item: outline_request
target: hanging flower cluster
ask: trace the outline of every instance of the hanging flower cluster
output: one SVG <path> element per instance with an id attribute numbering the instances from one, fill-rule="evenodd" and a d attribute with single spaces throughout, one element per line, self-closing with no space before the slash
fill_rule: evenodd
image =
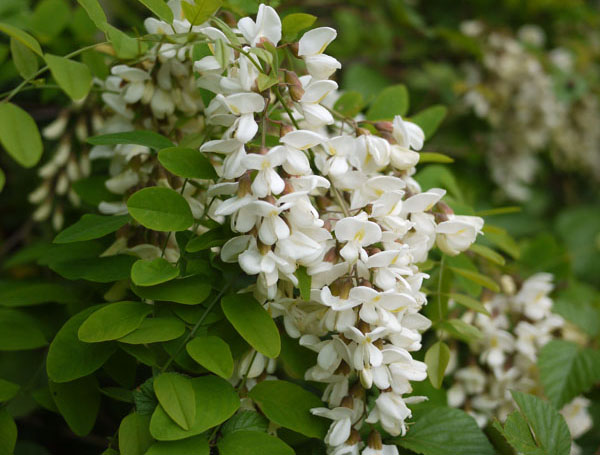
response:
<path id="1" fill-rule="evenodd" d="M 494 129 L 486 146 L 489 168 L 496 183 L 513 199 L 526 200 L 529 194 L 528 186 L 533 183 L 539 169 L 537 153 L 549 150 L 553 161 L 557 168 L 565 170 L 577 170 L 596 177 L 600 176 L 600 162 L 597 158 L 600 145 L 600 132 L 594 127 L 600 119 L 600 107 L 596 93 L 586 93 L 586 83 L 576 71 L 573 52 L 561 47 L 544 52 L 545 33 L 537 26 L 525 26 L 520 29 L 517 37 L 487 30 L 478 20 L 462 23 L 462 30 L 465 35 L 483 39 L 483 57 L 480 65 L 471 64 L 465 65 L 467 89 L 463 99 L 465 105 L 479 117 L 486 119 Z"/>
<path id="2" fill-rule="evenodd" d="M 420 127 L 397 116 L 393 122 L 376 122 L 371 129 L 359 127 L 357 120 L 341 118 L 330 106 L 338 84 L 328 79 L 341 64 L 324 52 L 337 33 L 328 26 L 311 30 L 286 49 L 304 63 L 308 74 L 300 76 L 288 69 L 284 70 L 287 84 L 262 85 L 276 55 L 267 55 L 281 40 L 281 22 L 274 9 L 261 4 L 256 21 L 245 17 L 236 24 L 243 37 L 238 45 L 218 29 L 209 27 L 198 31 L 215 41 L 218 52 L 193 63 L 201 85 L 216 94 L 205 110 L 207 124 L 219 137 L 203 144 L 199 150 L 212 155 L 221 179 L 206 190 L 212 201 L 209 213 L 215 220 L 229 224 L 236 235 L 223 246 L 219 255 L 226 262 L 237 262 L 244 272 L 257 278 L 254 294 L 276 318 L 282 316 L 287 334 L 318 354 L 318 363 L 306 372 L 306 379 L 327 384 L 323 398 L 329 407 L 313 409 L 314 414 L 333 420 L 325 441 L 333 454 L 357 453 L 363 445 L 358 431 L 363 423 L 378 424 L 391 436 L 404 435 L 411 412 L 407 405 L 424 397 L 404 397 L 412 391 L 410 382 L 426 379 L 426 364 L 413 359 L 410 352 L 421 349 L 421 332 L 430 327 L 430 321 L 418 312 L 427 301 L 420 285 L 427 276 L 418 267 L 435 244 L 452 256 L 469 247 L 482 228 L 483 219 L 456 215 L 439 201 L 446 191 L 437 188 L 423 192 L 412 176 L 425 137 Z M 363 453 L 397 453 L 393 446 L 382 446 L 380 437 L 375 431 Z M 249 360 L 240 365 L 251 379 L 264 373 Z M 373 409 L 366 413 L 366 398 L 372 389 L 380 390 Z M 268 369 L 265 358 L 258 363 Z"/>
<path id="3" fill-rule="evenodd" d="M 483 336 L 469 347 L 473 357 L 468 365 L 457 369 L 451 366 L 449 373 L 453 375 L 453 384 L 448 391 L 448 401 L 451 406 L 463 408 L 473 416 L 482 428 L 494 417 L 502 421 L 515 409 L 510 390 L 518 390 L 526 393 L 539 394 L 543 392 L 539 378 L 537 363 L 540 349 L 553 339 L 571 339 L 579 341 L 581 335 L 559 315 L 552 313 L 553 302 L 549 295 L 553 289 L 553 275 L 546 273 L 538 273 L 525 280 L 518 291 L 511 277 L 503 276 L 504 292 L 483 303 L 490 316 L 472 311 L 464 314 L 463 319 L 478 328 Z M 580 395 L 561 409 L 574 440 L 585 433 L 592 427 L 592 420 L 588 410 L 590 401 Z M 571 454 L 579 453 L 575 445 Z M 454 362 L 456 366 L 457 357 L 454 351 Z"/>

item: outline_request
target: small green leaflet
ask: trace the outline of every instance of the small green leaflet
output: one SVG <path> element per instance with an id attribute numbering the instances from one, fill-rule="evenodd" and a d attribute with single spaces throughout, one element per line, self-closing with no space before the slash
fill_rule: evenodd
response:
<path id="1" fill-rule="evenodd" d="M 476 272 L 470 270 L 453 267 L 449 267 L 452 271 L 462 276 L 467 279 L 487 288 L 494 292 L 499 292 L 500 289 L 496 282 L 489 277 Z"/>
<path id="2" fill-rule="evenodd" d="M 203 367 L 225 379 L 229 379 L 233 373 L 234 365 L 231 351 L 227 343 L 217 336 L 198 336 L 191 340 L 186 346 L 186 350 L 192 359 L 199 363 Z"/>
<path id="3" fill-rule="evenodd" d="M 156 258 L 152 260 L 146 260 L 140 259 L 133 264 L 131 271 L 131 280 L 138 286 L 154 286 L 171 280 L 175 278 L 179 275 L 179 269 L 163 258 Z"/>
<path id="4" fill-rule="evenodd" d="M 137 286 L 132 289 L 137 295 L 145 299 L 174 302 L 186 305 L 195 305 L 204 301 L 209 295 L 211 290 L 211 286 L 204 277 L 198 276 L 192 276 L 184 278 L 176 279 L 154 286 Z"/>
<path id="5" fill-rule="evenodd" d="M 119 229 L 130 221 L 129 215 L 113 216 L 106 216 L 91 214 L 84 214 L 79 221 L 60 232 L 55 238 L 53 243 L 67 243 L 91 240 L 105 236 Z"/>
<path id="6" fill-rule="evenodd" d="M 41 157 L 43 150 L 42 142 L 40 134 L 36 124 L 32 117 L 22 109 L 11 103 L 6 102 L 0 104 L 0 142 L 10 156 L 18 162 L 21 166 L 29 168 L 37 164 Z"/>
<path id="7" fill-rule="evenodd" d="M 170 8 L 163 0 L 137 0 L 143 4 L 156 15 L 165 22 L 169 23 L 173 23 L 173 13 Z"/>
<path id="8" fill-rule="evenodd" d="M 210 161 L 204 156 L 202 152 L 188 148 L 178 147 L 169 147 L 159 151 L 158 158 L 161 164 L 170 172 L 180 177 L 186 178 L 209 179 L 215 179 L 218 177 Z"/>
<path id="9" fill-rule="evenodd" d="M 238 431 L 227 435 L 217 443 L 220 455 L 294 455 L 295 451 L 279 438 L 265 433 L 253 431 Z"/>
<path id="10" fill-rule="evenodd" d="M 11 37 L 15 38 L 34 52 L 41 57 L 43 57 L 43 53 L 41 48 L 39 44 L 36 39 L 21 29 L 9 24 L 0 22 L 0 32 L 3 32 Z"/>
<path id="11" fill-rule="evenodd" d="M 199 25 L 205 22 L 222 4 L 221 0 L 194 0 L 192 4 L 185 2 L 181 3 L 185 18 L 193 25 Z"/>
<path id="12" fill-rule="evenodd" d="M 35 53 L 21 42 L 13 37 L 10 37 L 10 44 L 11 52 L 15 66 L 19 72 L 19 73 L 24 79 L 28 79 L 34 76 L 34 74 L 39 70 L 38 58 Z"/>
<path id="13" fill-rule="evenodd" d="M 0 351 L 28 350 L 42 347 L 48 344 L 46 337 L 39 326 L 38 321 L 24 312 L 18 310 L 5 308 L 0 308 Z"/>
<path id="14" fill-rule="evenodd" d="M 408 92 L 405 86 L 400 84 L 384 88 L 377 96 L 367 111 L 367 119 L 371 121 L 386 120 L 393 120 L 394 116 L 399 115 L 404 116 L 408 110 L 409 104 L 409 97 Z"/>
<path id="15" fill-rule="evenodd" d="M 196 413 L 195 394 L 191 381 L 187 378 L 177 373 L 164 373 L 155 378 L 153 385 L 155 393 L 162 408 L 179 426 L 185 430 L 189 430 L 194 425 Z"/>
<path id="16" fill-rule="evenodd" d="M 425 362 L 427 366 L 428 377 L 432 385 L 438 390 L 441 386 L 450 357 L 450 351 L 447 345 L 442 341 L 438 341 L 429 348 L 425 356 Z"/>
<path id="17" fill-rule="evenodd" d="M 50 69 L 52 75 L 58 84 L 65 92 L 69 97 L 75 101 L 83 100 L 90 91 L 92 83 L 92 75 L 89 69 L 85 64 L 67 58 L 49 54 L 45 54 L 44 58 Z"/>
<path id="18" fill-rule="evenodd" d="M 364 99 L 361 93 L 357 91 L 347 91 L 342 95 L 340 96 L 334 105 L 334 110 L 342 115 L 346 117 L 353 117 L 357 115 L 363 108 L 365 104 Z"/>
<path id="19" fill-rule="evenodd" d="M 135 345 L 168 341 L 179 338 L 185 331 L 185 325 L 182 321 L 175 317 L 157 317 L 144 319 L 140 326 L 125 336 L 118 339 L 119 342 Z"/>
<path id="20" fill-rule="evenodd" d="M 149 447 L 152 445 L 153 440 L 149 432 L 149 417 L 134 412 L 123 419 L 119 427 L 118 434 L 119 449 L 120 455 L 144 455 Z"/>
<path id="21" fill-rule="evenodd" d="M 108 304 L 93 313 L 83 322 L 78 331 L 79 340 L 89 343 L 94 343 L 118 339 L 132 332 L 141 325 L 142 321 L 152 312 L 152 306 L 141 302 L 129 301 L 122 301 Z"/>
<path id="22" fill-rule="evenodd" d="M 432 152 L 421 152 L 419 155 L 419 164 L 432 163 L 441 163 L 445 164 L 454 162 L 454 159 L 446 155 L 438 153 Z"/>
<path id="23" fill-rule="evenodd" d="M 221 306 L 226 317 L 240 335 L 254 348 L 261 353 L 271 358 L 275 358 L 279 355 L 281 347 L 281 343 L 278 330 L 273 320 L 266 310 L 254 299 L 251 294 L 235 294 L 224 297 L 221 301 Z"/>
<path id="24" fill-rule="evenodd" d="M 282 40 L 289 42 L 294 40 L 302 30 L 305 30 L 313 25 L 317 18 L 316 16 L 304 13 L 293 13 L 284 17 L 282 21 Z"/>
<path id="25" fill-rule="evenodd" d="M 166 442 L 164 441 L 155 442 L 144 455 L 209 455 L 210 449 L 205 435 L 198 435 L 200 436 L 191 437 L 183 440 Z"/>
<path id="26" fill-rule="evenodd" d="M 84 9 L 90 18 L 94 23 L 99 30 L 106 31 L 107 27 L 107 19 L 105 14 L 102 8 L 97 0 L 77 0 L 78 2 Z"/>
<path id="27" fill-rule="evenodd" d="M 310 301 L 310 297 L 311 289 L 312 278 L 307 272 L 306 267 L 300 266 L 297 270 L 295 274 L 298 279 L 299 283 L 299 287 L 301 296 L 304 301 Z"/>
<path id="28" fill-rule="evenodd" d="M 100 393 L 97 380 L 94 376 L 87 376 L 70 382 L 60 383 L 49 382 L 49 384 L 53 399 L 59 411 L 73 432 L 78 436 L 85 436 L 91 432 L 96 420 L 100 405 Z"/>
<path id="29" fill-rule="evenodd" d="M 187 229 L 193 224 L 194 220 L 191 210 L 188 203 L 182 195 L 172 189 L 161 187 L 149 187 L 140 190 L 129 197 L 127 201 L 127 205 L 130 215 L 143 226 L 149 229 L 166 232 L 173 231 L 182 231 Z"/>
<path id="30" fill-rule="evenodd" d="M 447 114 L 447 107 L 440 105 L 434 105 L 414 115 L 410 120 L 422 128 L 426 139 L 430 138 L 435 133 Z"/>
<path id="31" fill-rule="evenodd" d="M 20 389 L 19 385 L 6 380 L 0 378 L 0 403 L 7 401 L 14 397 Z"/>
<path id="32" fill-rule="evenodd" d="M 12 455 L 17 441 L 17 427 L 12 417 L 6 407 L 0 407 L 0 450 L 2 455 Z"/>

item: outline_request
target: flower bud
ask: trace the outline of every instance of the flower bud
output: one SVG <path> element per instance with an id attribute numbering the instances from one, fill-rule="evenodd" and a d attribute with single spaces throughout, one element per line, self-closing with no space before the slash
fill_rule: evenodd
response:
<path id="1" fill-rule="evenodd" d="M 374 123 L 375 128 L 380 132 L 392 133 L 393 131 L 393 126 L 392 122 L 388 121 L 379 121 Z"/>
<path id="2" fill-rule="evenodd" d="M 298 77 L 295 72 L 289 71 L 285 71 L 285 81 L 288 85 L 289 92 L 291 97 L 294 101 L 300 101 L 304 94 L 304 90 L 300 81 Z"/>
<path id="3" fill-rule="evenodd" d="M 51 140 L 55 140 L 59 138 L 65 131 L 68 123 L 69 117 L 68 111 L 63 111 L 56 119 L 45 127 L 42 131 L 42 136 L 46 139 Z"/>
<path id="4" fill-rule="evenodd" d="M 289 48 L 294 56 L 298 58 L 300 58 L 298 54 L 299 52 L 299 42 L 294 42 L 289 45 Z"/>
<path id="5" fill-rule="evenodd" d="M 368 447 L 377 450 L 382 450 L 383 447 L 382 440 L 381 436 L 379 432 L 375 430 L 372 430 L 369 435 L 368 438 L 367 443 Z"/>
<path id="6" fill-rule="evenodd" d="M 349 396 L 344 397 L 341 403 L 341 407 L 352 409 L 354 408 L 354 400 L 352 396 L 348 395 Z"/>

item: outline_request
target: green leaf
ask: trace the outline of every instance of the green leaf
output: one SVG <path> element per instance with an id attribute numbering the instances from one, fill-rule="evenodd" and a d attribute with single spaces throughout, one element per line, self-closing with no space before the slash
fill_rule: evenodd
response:
<path id="1" fill-rule="evenodd" d="M 473 418 L 462 410 L 444 407 L 424 406 L 413 412 L 414 423 L 404 437 L 397 437 L 393 441 L 400 446 L 411 450 L 419 454 L 426 455 L 494 455 L 495 451 L 490 443 Z"/>
<path id="2" fill-rule="evenodd" d="M 472 244 L 469 249 L 479 255 L 487 259 L 496 264 L 501 265 L 505 265 L 505 261 L 504 257 L 490 248 L 482 245 L 476 244 Z"/>
<path id="3" fill-rule="evenodd" d="M 439 389 L 441 386 L 450 356 L 450 351 L 447 345 L 443 341 L 438 341 L 429 348 L 425 356 L 425 362 L 427 366 L 427 370 L 430 381 L 434 388 Z"/>
<path id="4" fill-rule="evenodd" d="M 490 315 L 481 302 L 467 295 L 453 293 L 448 296 L 456 302 L 456 303 L 466 307 L 480 313 L 484 314 L 488 316 Z"/>
<path id="5" fill-rule="evenodd" d="M 354 118 L 363 108 L 365 104 L 364 99 L 361 93 L 357 91 L 348 91 L 341 95 L 337 100 L 334 105 L 334 110 L 346 117 Z"/>
<path id="6" fill-rule="evenodd" d="M 137 0 L 143 4 L 157 16 L 164 21 L 168 23 L 172 23 L 174 18 L 171 10 L 163 0 Z"/>
<path id="7" fill-rule="evenodd" d="M 51 302 L 58 303 L 73 303 L 79 301 L 81 297 L 80 293 L 73 287 L 57 283 L 45 282 L 39 280 L 35 282 L 25 280 L 23 281 L 0 283 L 0 306 L 9 307 L 22 307 L 38 305 L 38 304 Z"/>
<path id="8" fill-rule="evenodd" d="M 197 237 L 192 238 L 186 245 L 186 252 L 193 253 L 209 249 L 215 246 L 221 246 L 231 237 L 229 232 L 221 226 L 206 232 Z"/>
<path id="9" fill-rule="evenodd" d="M 421 127 L 425 134 L 426 139 L 430 138 L 435 133 L 447 114 L 447 107 L 440 105 L 434 105 L 418 113 L 411 118 L 411 121 L 415 123 Z"/>
<path id="10" fill-rule="evenodd" d="M 152 311 L 152 306 L 141 302 L 129 301 L 124 301 L 107 304 L 90 315 L 80 326 L 78 332 L 79 340 L 89 343 L 94 343 L 118 339 L 134 331 Z"/>
<path id="11" fill-rule="evenodd" d="M 202 336 L 193 338 L 186 346 L 186 350 L 192 359 L 208 370 L 228 380 L 232 376 L 234 366 L 231 351 L 227 343 L 217 336 Z"/>
<path id="12" fill-rule="evenodd" d="M 267 311 L 249 294 L 235 294 L 224 297 L 221 301 L 221 306 L 226 317 L 240 335 L 254 348 L 261 353 L 271 358 L 275 358 L 280 354 L 281 344 L 278 330 L 273 320 Z"/>
<path id="13" fill-rule="evenodd" d="M 0 407 L 0 455 L 12 455 L 17 441 L 17 427 L 12 417 L 9 413 L 6 407 Z"/>
<path id="14" fill-rule="evenodd" d="M 301 296 L 304 301 L 310 301 L 310 294 L 311 288 L 312 278 L 307 272 L 306 267 L 300 266 L 296 271 L 295 275 L 298 279 L 299 283 L 299 288 Z"/>
<path id="15" fill-rule="evenodd" d="M 407 89 L 404 85 L 399 84 L 387 87 L 379 93 L 367 111 L 367 119 L 371 121 L 386 120 L 393 120 L 394 116 L 399 115 L 404 116 L 408 110 L 409 104 L 409 97 Z"/>
<path id="16" fill-rule="evenodd" d="M 84 214 L 79 221 L 60 232 L 53 241 L 53 243 L 62 244 L 97 239 L 116 231 L 126 224 L 130 221 L 129 215 L 111 216 L 106 216 L 91 214 Z"/>
<path id="17" fill-rule="evenodd" d="M 519 411 L 513 411 L 507 418 L 503 429 L 498 421 L 494 421 L 494 428 L 496 428 L 512 446 L 524 455 L 544 455 L 546 452 L 537 446 L 534 440 L 527 422 L 523 416 Z"/>
<path id="18" fill-rule="evenodd" d="M 209 295 L 211 290 L 211 286 L 204 277 L 198 276 L 191 276 L 186 278 L 176 279 L 156 286 L 140 287 L 134 287 L 133 291 L 139 296 L 146 299 L 179 303 L 186 305 L 195 305 L 204 301 Z"/>
<path id="19" fill-rule="evenodd" d="M 109 343 L 99 343 L 91 344 L 80 341 L 78 337 L 78 330 L 81 325 L 98 307 L 87 308 L 69 319 L 57 333 L 49 348 L 46 366 L 48 377 L 53 381 L 59 383 L 71 381 L 89 375 L 101 367 L 116 350 L 116 345 Z"/>
<path id="20" fill-rule="evenodd" d="M 102 8 L 97 0 L 77 0 L 78 2 L 84 9 L 90 18 L 99 30 L 103 31 L 107 31 L 107 19 L 105 14 Z"/>
<path id="21" fill-rule="evenodd" d="M 118 255 L 93 258 L 81 258 L 70 260 L 54 262 L 49 265 L 50 268 L 64 277 L 71 280 L 83 279 L 89 281 L 107 283 L 128 278 L 130 274 L 131 267 L 135 261 L 135 257 L 123 254 Z"/>
<path id="22" fill-rule="evenodd" d="M 480 339 L 483 335 L 480 330 L 476 327 L 467 323 L 460 319 L 449 319 L 438 324 L 438 327 L 446 331 L 454 337 L 462 340 L 466 342 L 469 342 Z"/>
<path id="23" fill-rule="evenodd" d="M 505 206 L 507 207 L 502 207 L 483 210 L 476 212 L 476 216 L 485 217 L 499 215 L 509 214 L 514 213 L 518 213 L 522 211 L 522 208 L 518 206 Z"/>
<path id="24" fill-rule="evenodd" d="M 187 229 L 192 225 L 194 221 L 192 213 L 188 203 L 182 195 L 172 189 L 160 187 L 149 187 L 138 191 L 127 199 L 127 205 L 130 215 L 143 226 L 149 229 L 165 232 L 174 231 L 182 231 Z"/>
<path id="25" fill-rule="evenodd" d="M 218 442 L 218 447 L 220 455 L 294 455 L 295 451 L 280 439 L 274 436 L 264 433 L 252 431 L 238 431 L 233 433 L 228 434 Z"/>
<path id="26" fill-rule="evenodd" d="M 145 455 L 209 455 L 210 449 L 206 436 L 202 435 L 197 436 L 182 440 L 169 442 L 156 442 L 149 448 Z"/>
<path id="27" fill-rule="evenodd" d="M 546 395 L 558 410 L 575 397 L 588 390 L 596 383 L 600 381 L 600 351 L 588 348 L 582 348 L 575 343 L 563 340 L 553 340 L 542 347 L 538 359 L 538 365 L 540 372 L 540 379 Z"/>
<path id="28" fill-rule="evenodd" d="M 149 432 L 149 417 L 134 412 L 126 416 L 121 422 L 118 432 L 119 449 L 120 455 L 144 455 L 153 442 L 152 437 Z"/>
<path id="29" fill-rule="evenodd" d="M 179 269 L 163 258 L 156 258 L 152 260 L 145 260 L 141 259 L 135 262 L 131 270 L 131 278 L 134 283 L 139 286 L 154 286 L 171 280 L 179 276 Z"/>
<path id="30" fill-rule="evenodd" d="M 188 378 L 176 373 L 163 373 L 155 378 L 153 385 L 158 400 L 162 408 L 171 419 L 185 430 L 189 430 L 194 425 L 196 413 L 195 393 L 191 382 Z"/>
<path id="31" fill-rule="evenodd" d="M 158 158 L 161 164 L 170 172 L 178 176 L 185 178 L 210 179 L 217 179 L 217 175 L 212 165 L 202 152 L 193 149 L 180 147 L 169 147 L 159 151 Z"/>
<path id="32" fill-rule="evenodd" d="M 0 308 L 0 351 L 26 350 L 39 348 L 47 345 L 48 343 L 36 320 L 27 314 L 18 310 L 4 308 Z"/>
<path id="33" fill-rule="evenodd" d="M 486 224 L 482 229 L 485 235 L 485 239 L 489 241 L 515 259 L 519 259 L 520 253 L 519 247 L 514 239 L 509 235 L 505 229 L 488 224 Z"/>
<path id="34" fill-rule="evenodd" d="M 194 0 L 193 4 L 182 2 L 181 6 L 185 17 L 192 25 L 199 25 L 205 22 L 222 4 L 222 0 Z"/>
<path id="35" fill-rule="evenodd" d="M 420 152 L 419 164 L 432 163 L 453 163 L 454 159 L 446 155 L 438 153 L 432 152 Z"/>
<path id="36" fill-rule="evenodd" d="M 578 326 L 591 336 L 594 337 L 600 334 L 600 295 L 594 287 L 570 279 L 568 287 L 557 294 L 552 310 L 574 324 Z"/>
<path id="37" fill-rule="evenodd" d="M 257 84 L 259 91 L 263 91 L 273 86 L 279 82 L 277 75 L 272 73 L 268 74 L 260 73 L 257 79 Z"/>
<path id="38" fill-rule="evenodd" d="M 211 375 L 190 379 L 195 393 L 196 416 L 194 425 L 187 431 L 178 426 L 165 412 L 161 406 L 157 407 L 152 416 L 150 427 L 150 431 L 153 437 L 160 441 L 171 441 L 183 439 L 195 436 L 223 422 L 233 415 L 240 405 L 240 401 L 233 387 L 227 381 Z"/>
<path id="39" fill-rule="evenodd" d="M 500 289 L 496 282 L 489 277 L 476 272 L 470 270 L 453 267 L 449 267 L 452 271 L 476 283 L 489 289 L 494 292 L 499 292 Z"/>
<path id="40" fill-rule="evenodd" d="M 12 103 L 5 102 L 0 105 L 0 142 L 11 157 L 17 161 L 21 166 L 29 168 L 37 164 L 41 157 L 43 149 L 40 133 L 35 122 L 31 116 L 26 112 Z"/>
<path id="41" fill-rule="evenodd" d="M 62 32 L 72 19 L 71 9 L 66 0 L 43 0 L 36 5 L 30 20 L 30 29 L 39 37 L 42 42 L 47 43 L 51 41 Z"/>
<path id="42" fill-rule="evenodd" d="M 19 385 L 6 380 L 0 378 L 0 402 L 8 401 L 16 395 L 20 389 Z"/>
<path id="43" fill-rule="evenodd" d="M 129 36 L 125 33 L 111 25 L 107 23 L 104 26 L 104 30 L 109 38 L 118 57 L 126 60 L 135 58 L 141 52 L 142 48 L 138 40 Z"/>
<path id="44" fill-rule="evenodd" d="M 5 183 L 6 180 L 4 171 L 0 168 L 0 192 L 3 190 Z"/>
<path id="45" fill-rule="evenodd" d="M 44 58 L 54 78 L 58 84 L 69 97 L 75 101 L 83 100 L 90 91 L 92 83 L 92 75 L 90 70 L 85 64 L 66 58 L 49 54 L 45 54 Z"/>
<path id="46" fill-rule="evenodd" d="M 19 41 L 41 57 L 43 57 L 43 53 L 41 48 L 39 44 L 36 39 L 21 29 L 9 24 L 0 22 L 0 31 Z"/>
<path id="47" fill-rule="evenodd" d="M 31 78 L 39 69 L 38 59 L 35 53 L 15 38 L 11 37 L 10 40 L 10 44 L 11 52 L 15 66 L 19 72 L 20 75 L 25 79 Z"/>
<path id="48" fill-rule="evenodd" d="M 78 436 L 85 436 L 91 432 L 96 420 L 100 405 L 100 393 L 98 387 L 98 382 L 94 376 L 88 376 L 69 382 L 60 383 L 50 382 L 49 385 L 52 396 L 60 413 L 63 417 L 71 430 Z"/>
<path id="49" fill-rule="evenodd" d="M 152 131 L 140 130 L 133 131 L 100 135 L 94 136 L 87 139 L 87 142 L 93 145 L 108 145 L 129 144 L 142 145 L 157 150 L 173 147 L 174 145 L 170 140 L 163 136 Z"/>
<path id="50" fill-rule="evenodd" d="M 240 410 L 221 427 L 221 434 L 224 435 L 238 431 L 246 431 L 267 432 L 269 424 L 268 420 L 262 415 L 256 411 L 244 410 Z"/>
<path id="51" fill-rule="evenodd" d="M 300 32 L 312 26 L 317 18 L 316 16 L 304 13 L 293 13 L 284 17 L 282 21 L 282 41 L 287 42 L 294 41 Z"/>
<path id="52" fill-rule="evenodd" d="M 533 433 L 538 446 L 544 450 L 543 454 L 552 455 L 569 455 L 571 446 L 571 437 L 566 423 L 563 417 L 553 408 L 551 404 L 537 397 L 517 391 L 511 391 L 512 396 L 518 406 L 521 413 L 527 422 Z"/>
<path id="53" fill-rule="evenodd" d="M 274 381 L 264 381 L 258 384 L 250 391 L 249 395 L 258 405 L 263 413 L 274 423 L 309 437 L 318 438 L 323 438 L 329 425 L 327 421 L 310 413 L 310 408 L 322 407 L 323 403 L 318 397 L 295 384 L 285 381 L 278 380 Z"/>
<path id="54" fill-rule="evenodd" d="M 124 337 L 118 339 L 119 342 L 130 344 L 144 344 L 168 341 L 179 338 L 185 332 L 185 323 L 174 317 L 157 317 L 153 318 L 145 319 L 139 327 Z"/>

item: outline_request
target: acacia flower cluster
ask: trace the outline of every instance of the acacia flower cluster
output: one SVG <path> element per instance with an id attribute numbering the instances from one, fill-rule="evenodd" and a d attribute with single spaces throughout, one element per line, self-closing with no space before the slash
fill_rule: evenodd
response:
<path id="1" fill-rule="evenodd" d="M 289 47 L 290 54 L 304 62 L 308 74 L 300 76 L 288 69 L 284 71 L 286 84 L 274 84 L 261 91 L 260 84 L 270 66 L 264 52 L 281 44 L 281 22 L 274 9 L 261 4 L 256 21 L 244 17 L 237 24 L 242 36 L 239 46 L 215 27 L 200 28 L 199 32 L 225 44 L 219 48 L 228 50 L 219 58 L 210 54 L 193 64 L 202 86 L 216 93 L 205 111 L 207 125 L 220 132 L 219 137 L 203 144 L 199 150 L 212 156 L 221 179 L 206 190 L 214 200 L 209 213 L 213 219 L 229 224 L 236 235 L 223 246 L 219 254 L 225 262 L 237 262 L 246 274 L 257 277 L 254 294 L 276 318 L 281 316 L 288 335 L 319 354 L 317 364 L 306 372 L 306 379 L 327 384 L 323 397 L 329 407 L 313 409 L 314 414 L 333 420 L 325 440 L 332 454 L 358 453 L 364 445 L 358 431 L 363 423 L 378 424 L 391 436 L 405 435 L 411 411 L 406 405 L 424 398 L 405 396 L 412 392 L 410 382 L 426 378 L 425 364 L 412 358 L 411 352 L 421 349 L 421 334 L 431 323 L 419 311 L 427 301 L 420 284 L 428 276 L 419 270 L 418 263 L 424 261 L 434 244 L 452 256 L 469 247 L 481 230 L 483 219 L 456 215 L 439 203 L 445 192 L 439 188 L 423 192 L 412 177 L 425 136 L 420 128 L 397 115 L 392 122 L 378 122 L 370 129 L 359 127 L 357 120 L 341 118 L 330 106 L 338 84 L 328 79 L 341 64 L 324 52 L 337 33 L 328 26 L 311 30 Z M 362 453 L 397 453 L 395 447 L 382 445 L 380 435 L 374 431 Z M 366 408 L 367 396 L 373 388 L 380 391 L 370 412 Z M 243 362 L 251 379 L 263 373 L 247 364 Z M 298 292 L 308 284 L 309 292 Z"/>
<path id="2" fill-rule="evenodd" d="M 562 317 L 552 312 L 553 301 L 549 295 L 553 289 L 553 275 L 546 273 L 538 273 L 525 280 L 518 291 L 511 277 L 504 275 L 505 292 L 495 296 L 484 304 L 490 315 L 468 311 L 462 319 L 481 330 L 483 336 L 469 347 L 474 357 L 468 365 L 457 369 L 450 367 L 448 373 L 453 374 L 453 384 L 448 391 L 448 401 L 451 406 L 463 408 L 473 416 L 482 428 L 494 417 L 502 421 L 515 409 L 510 390 L 518 390 L 526 393 L 539 394 L 542 390 L 538 375 L 537 362 L 540 349 L 553 339 L 577 339 L 581 337 Z M 565 405 L 561 411 L 574 439 L 586 433 L 593 425 L 588 409 L 591 402 L 581 395 Z M 572 455 L 579 453 L 577 447 L 573 444 Z"/>
<path id="3" fill-rule="evenodd" d="M 295 43 L 281 43 L 282 23 L 274 8 L 261 4 L 256 19 L 242 18 L 230 34 L 207 23 L 194 27 L 183 18 L 179 1 L 170 2 L 176 20 L 171 24 L 151 18 L 145 22 L 149 33 L 168 35 L 189 33 L 194 42 L 156 44 L 137 65 L 115 65 L 102 85 L 107 114 L 102 134 L 144 129 L 168 133 L 177 141 L 189 134 L 202 133 L 200 151 L 210 159 L 219 176 L 217 181 L 192 179 L 189 185 L 164 171 L 148 147 L 139 145 L 97 145 L 92 149 L 91 159 L 110 159 L 108 189 L 125 197 L 142 187 L 159 184 L 182 192 L 197 220 L 205 217 L 230 226 L 235 235 L 218 251 L 223 262 L 237 263 L 245 273 L 256 278 L 253 293 L 274 318 L 281 318 L 287 334 L 318 354 L 317 364 L 308 370 L 305 379 L 327 384 L 323 397 L 328 407 L 312 409 L 313 414 L 333 420 L 325 440 L 331 454 L 397 454 L 395 446 L 382 444 L 382 437 L 375 429 L 364 443 L 359 432 L 363 423 L 378 425 L 390 436 L 405 435 L 411 412 L 407 405 L 426 398 L 411 396 L 411 382 L 426 379 L 426 366 L 410 354 L 421 349 L 421 333 L 432 324 L 419 312 L 427 302 L 421 283 L 429 276 L 418 268 L 436 244 L 445 254 L 456 255 L 470 247 L 482 230 L 482 218 L 456 215 L 441 200 L 446 191 L 436 188 L 423 191 L 413 177 L 425 136 L 420 127 L 398 115 L 391 121 L 367 122 L 360 118 L 346 118 L 331 108 L 338 95 L 336 82 L 329 79 L 342 64 L 324 52 L 337 33 L 330 27 L 311 29 Z M 173 262 L 181 255 L 174 237 L 140 244 L 123 233 L 105 255 L 126 251 L 147 259 L 163 255 Z M 242 358 L 232 381 L 244 380 L 248 389 L 274 371 L 274 361 L 251 351 Z M 102 213 L 126 212 L 124 201 L 100 203 Z M 295 63 L 284 68 L 279 60 L 280 52 Z M 367 411 L 367 397 L 376 396 L 373 409 Z M 213 94 L 203 99 L 198 89 Z M 296 67 L 305 68 L 306 74 L 297 74 Z"/>

